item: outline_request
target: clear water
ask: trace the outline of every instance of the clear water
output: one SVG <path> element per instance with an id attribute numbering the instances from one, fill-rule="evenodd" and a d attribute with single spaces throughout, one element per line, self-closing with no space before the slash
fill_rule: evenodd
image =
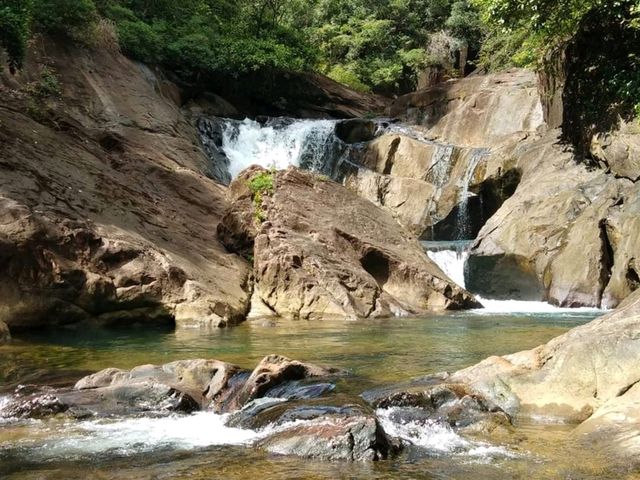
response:
<path id="1" fill-rule="evenodd" d="M 607 462 L 596 453 L 580 453 L 582 461 L 576 461 L 576 448 L 568 439 L 569 426 L 522 425 L 512 434 L 494 438 L 466 438 L 443 426 L 386 425 L 419 446 L 396 459 L 375 464 L 337 464 L 271 456 L 246 446 L 265 433 L 224 427 L 224 418 L 205 411 L 191 416 L 155 418 L 73 421 L 57 419 L 11 422 L 0 425 L 0 478 L 20 479 L 119 478 L 249 478 L 421 478 L 601 478 Z M 422 375 L 465 367 L 493 354 L 504 354 L 538 345 L 596 316 L 594 312 L 549 312 L 532 314 L 481 314 L 477 312 L 452 313 L 423 318 L 400 318 L 360 321 L 327 320 L 322 322 L 254 320 L 230 330 L 56 330 L 20 337 L 16 342 L 0 348 L 0 384 L 5 394 L 19 383 L 71 383 L 87 372 L 110 366 L 125 368 L 147 363 L 162 363 L 182 358 L 217 358 L 251 368 L 266 354 L 277 353 L 303 360 L 349 369 L 353 375 L 340 381 L 334 394 L 347 401 L 369 388 L 404 381 Z"/>

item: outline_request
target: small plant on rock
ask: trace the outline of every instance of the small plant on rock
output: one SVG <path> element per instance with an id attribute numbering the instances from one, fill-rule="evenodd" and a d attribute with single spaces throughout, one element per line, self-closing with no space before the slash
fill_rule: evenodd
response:
<path id="1" fill-rule="evenodd" d="M 264 171 L 256 174 L 249 180 L 248 185 L 251 192 L 254 206 L 254 218 L 257 223 L 263 223 L 266 219 L 266 214 L 263 208 L 264 195 L 270 195 L 274 190 L 274 179 L 275 171 Z"/>

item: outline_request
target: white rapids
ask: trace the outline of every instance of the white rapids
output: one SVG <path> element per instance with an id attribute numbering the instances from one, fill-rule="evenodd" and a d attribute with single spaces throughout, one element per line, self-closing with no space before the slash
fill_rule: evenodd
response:
<path id="1" fill-rule="evenodd" d="M 469 257 L 468 247 L 470 242 L 460 241 L 452 242 L 423 242 L 429 258 L 435 262 L 445 274 L 461 287 L 466 288 L 465 275 L 466 263 Z M 503 300 L 489 299 L 476 295 L 477 300 L 483 305 L 482 309 L 474 310 L 474 313 L 485 314 L 532 314 L 585 313 L 598 312 L 602 310 L 594 307 L 570 308 L 558 307 L 543 301 Z"/>
<path id="2" fill-rule="evenodd" d="M 320 170 L 326 162 L 326 156 L 332 154 L 331 145 L 336 141 L 334 133 L 336 120 L 298 120 L 285 122 L 280 119 L 275 119 L 263 124 L 249 118 L 241 122 L 227 122 L 224 128 L 222 138 L 222 149 L 230 161 L 229 172 L 233 178 L 246 168 L 252 165 L 259 165 L 265 168 L 285 169 L 289 166 L 301 166 L 302 161 L 308 162 L 307 168 L 314 170 Z"/>

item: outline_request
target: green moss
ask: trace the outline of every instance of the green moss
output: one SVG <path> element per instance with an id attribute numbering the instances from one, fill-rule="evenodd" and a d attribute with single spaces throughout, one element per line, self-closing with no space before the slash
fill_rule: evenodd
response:
<path id="1" fill-rule="evenodd" d="M 248 182 L 248 186 L 252 194 L 252 198 L 254 206 L 254 220 L 259 224 L 264 222 L 267 218 L 263 206 L 264 197 L 272 194 L 274 190 L 274 182 L 275 170 L 256 173 Z"/>

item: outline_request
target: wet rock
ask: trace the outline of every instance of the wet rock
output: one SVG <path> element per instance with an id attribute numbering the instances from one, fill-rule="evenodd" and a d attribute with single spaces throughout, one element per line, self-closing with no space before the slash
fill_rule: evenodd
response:
<path id="1" fill-rule="evenodd" d="M 10 332 L 8 327 L 5 322 L 0 321 L 0 345 L 4 344 L 9 342 L 11 338 Z"/>
<path id="2" fill-rule="evenodd" d="M 219 413 L 236 411 L 255 401 L 241 414 L 247 418 L 253 418 L 266 408 L 264 402 L 256 402 L 264 397 L 283 396 L 277 402 L 317 398 L 335 389 L 332 383 L 312 383 L 312 379 L 324 379 L 343 374 L 340 370 L 307 364 L 276 355 L 271 355 L 264 358 L 252 373 L 234 365 L 214 360 L 197 359 L 177 361 L 161 365 L 142 365 L 129 370 L 109 368 L 80 379 L 73 388 L 22 390 L 16 391 L 9 408 L 3 409 L 3 416 L 42 416 L 65 412 L 69 415 L 77 417 L 92 415 L 129 415 L 142 413 L 163 414 L 170 412 L 190 412 L 207 408 Z"/>
<path id="3" fill-rule="evenodd" d="M 216 401 L 228 388 L 230 380 L 242 369 L 237 366 L 215 360 L 198 359 L 173 362 L 159 366 L 155 365 L 143 365 L 127 371 L 112 368 L 101 371 L 82 379 L 77 382 L 74 388 L 80 391 L 84 390 L 134 386 L 140 384 L 145 388 L 149 385 L 165 385 L 171 390 L 187 395 L 195 401 L 199 408 L 207 408 L 211 403 Z"/>
<path id="4" fill-rule="evenodd" d="M 358 416 L 324 415 L 324 416 L 298 424 L 284 430 L 280 430 L 267 438 L 260 441 L 258 446 L 272 453 L 324 460 L 368 461 L 385 459 L 392 453 L 391 444 L 382 428 L 373 416 Z"/>
<path id="5" fill-rule="evenodd" d="M 328 384 L 307 386 L 305 391 L 300 389 L 300 384 L 296 382 L 300 380 L 324 378 L 330 378 L 344 373 L 336 369 L 327 368 L 295 361 L 279 355 L 271 355 L 264 358 L 242 385 L 233 395 L 227 396 L 222 407 L 222 411 L 235 411 L 255 399 L 265 397 L 276 397 L 280 394 L 293 398 L 304 393 L 308 395 L 323 393 L 332 389 Z"/>
<path id="6" fill-rule="evenodd" d="M 223 135 L 226 119 L 201 117 L 197 121 L 196 125 L 201 143 L 206 154 L 210 161 L 210 176 L 214 179 L 226 185 L 231 182 L 231 175 L 229 171 L 230 161 L 222 149 L 223 141 Z"/>
<path id="7" fill-rule="evenodd" d="M 449 280 L 425 254 L 419 242 L 402 229 L 389 214 L 352 193 L 340 185 L 313 174 L 291 168 L 274 174 L 274 191 L 264 195 L 260 206 L 264 221 L 256 225 L 254 217 L 250 224 L 240 228 L 235 220 L 252 218 L 256 205 L 247 201 L 246 192 L 241 194 L 229 213 L 234 219 L 233 225 L 228 225 L 225 218 L 223 225 L 227 232 L 237 232 L 225 243 L 230 250 L 253 235 L 254 228 L 258 229 L 253 246 L 255 293 L 275 314 L 303 318 L 316 318 L 328 315 L 363 317 L 423 312 L 445 308 L 471 308 L 478 305 L 472 296 Z M 231 184 L 231 191 L 242 191 L 242 185 L 259 172 L 254 166 Z"/>
<path id="8" fill-rule="evenodd" d="M 511 424 L 511 419 L 501 408 L 464 384 L 456 383 L 444 383 L 430 386 L 415 386 L 407 388 L 401 388 L 393 393 L 373 392 L 363 395 L 375 408 L 392 409 L 391 419 L 400 423 L 415 422 L 421 423 L 428 422 L 443 422 L 455 428 L 482 430 L 490 430 L 499 425 L 507 426 Z"/>
<path id="9" fill-rule="evenodd" d="M 335 131 L 337 137 L 346 143 L 357 143 L 370 141 L 374 138 L 377 128 L 376 123 L 370 120 L 362 119 L 350 119 L 341 121 L 336 124 Z"/>

